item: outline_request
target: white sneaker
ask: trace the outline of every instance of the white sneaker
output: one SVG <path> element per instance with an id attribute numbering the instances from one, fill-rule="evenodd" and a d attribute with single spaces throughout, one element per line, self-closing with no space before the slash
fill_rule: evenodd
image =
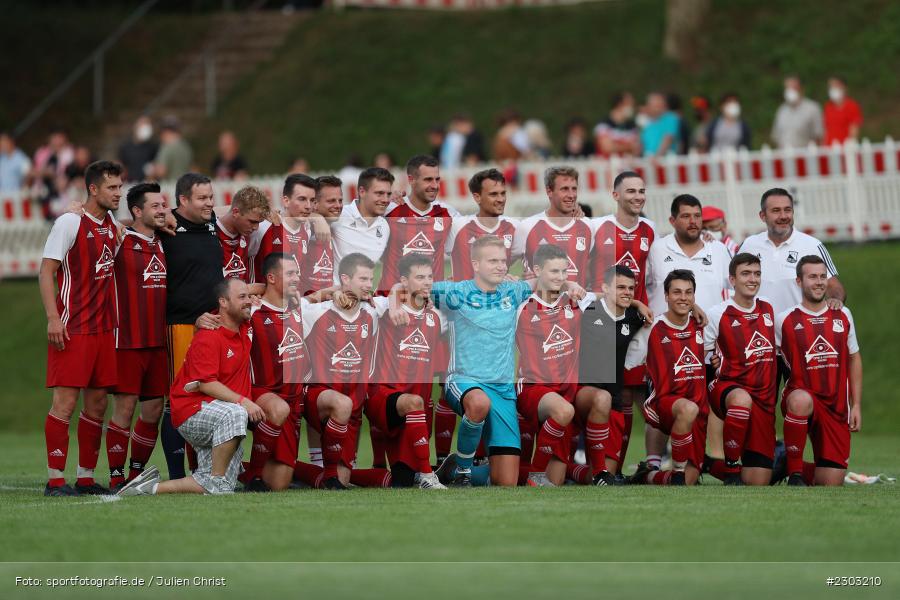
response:
<path id="1" fill-rule="evenodd" d="M 443 490 L 448 488 L 440 482 L 436 474 L 432 472 L 433 473 L 416 473 L 415 477 L 415 481 L 420 489 L 436 489 Z"/>
<path id="2" fill-rule="evenodd" d="M 556 484 L 552 483 L 547 477 L 545 472 L 535 472 L 528 475 L 527 485 L 535 487 L 556 487 Z"/>
<path id="3" fill-rule="evenodd" d="M 160 473 L 156 467 L 151 466 L 147 468 L 133 480 L 127 483 L 118 491 L 116 495 L 122 497 L 128 496 L 153 495 L 154 486 L 160 482 Z"/>

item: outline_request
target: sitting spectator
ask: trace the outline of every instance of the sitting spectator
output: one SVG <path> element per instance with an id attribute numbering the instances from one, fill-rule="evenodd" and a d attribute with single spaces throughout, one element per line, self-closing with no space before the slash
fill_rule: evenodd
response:
<path id="1" fill-rule="evenodd" d="M 191 170 L 193 159 L 193 153 L 190 146 L 181 134 L 180 124 L 176 117 L 168 116 L 163 119 L 161 126 L 159 150 L 154 160 L 152 177 L 159 180 L 176 178 Z"/>
<path id="2" fill-rule="evenodd" d="M 234 180 L 244 180 L 249 176 L 247 163 L 239 151 L 239 143 L 234 133 L 227 130 L 220 134 L 218 142 L 218 154 L 213 161 L 211 170 L 215 178 L 219 179 Z"/>
<path id="3" fill-rule="evenodd" d="M 613 96 L 608 117 L 597 125 L 594 130 L 596 153 L 606 156 L 614 155 L 631 156 L 636 156 L 640 154 L 640 146 L 639 131 L 634 119 L 635 113 L 635 102 L 633 96 L 627 92 L 619 92 Z"/>
<path id="4" fill-rule="evenodd" d="M 501 113 L 498 119 L 498 130 L 495 135 L 493 143 L 493 157 L 497 161 L 517 160 L 530 154 L 529 138 L 523 127 L 521 115 L 516 110 L 508 109 Z"/>
<path id="5" fill-rule="evenodd" d="M 31 161 L 23 151 L 16 147 L 15 140 L 9 132 L 0 132 L 0 192 L 14 192 L 22 189 L 31 168 Z"/>
<path id="6" fill-rule="evenodd" d="M 393 169 L 396 165 L 393 157 L 390 153 L 386 152 L 381 152 L 376 154 L 373 160 L 373 166 L 389 170 Z"/>
<path id="7" fill-rule="evenodd" d="M 714 206 L 708 205 L 704 205 L 701 213 L 703 233 L 715 240 L 722 242 L 726 247 L 732 256 L 736 255 L 739 245 L 731 236 L 727 228 L 727 224 L 724 211 Z"/>
<path id="8" fill-rule="evenodd" d="M 51 206 L 59 197 L 60 193 L 65 187 L 65 169 L 73 159 L 74 153 L 66 132 L 62 129 L 56 128 L 51 131 L 47 143 L 36 151 L 33 160 L 33 168 L 31 176 L 32 194 L 41 205 L 45 218 L 52 220 L 55 216 Z"/>
<path id="9" fill-rule="evenodd" d="M 653 92 L 647 95 L 647 101 L 643 111 L 647 119 L 646 125 L 642 128 L 640 136 L 644 156 L 660 156 L 676 152 L 679 143 L 680 127 L 680 119 L 676 114 L 668 110 L 666 96 L 659 92 Z"/>
<path id="10" fill-rule="evenodd" d="M 711 103 L 709 99 L 705 96 L 695 96 L 691 98 L 691 105 L 694 112 L 695 124 L 691 135 L 690 148 L 700 152 L 705 152 L 709 150 L 710 144 L 707 135 L 707 131 L 712 120 Z"/>
<path id="11" fill-rule="evenodd" d="M 727 93 L 720 99 L 720 115 L 713 120 L 709 125 L 706 136 L 709 141 L 710 149 L 715 150 L 746 148 L 751 148 L 751 134 L 748 124 L 741 117 L 741 108 L 738 96 L 733 93 Z"/>
<path id="12" fill-rule="evenodd" d="M 159 149 L 159 143 L 153 139 L 153 127 L 152 122 L 148 116 L 141 116 L 136 120 L 131 137 L 120 145 L 118 156 L 119 160 L 125 168 L 125 180 L 129 182 L 136 182 L 143 181 L 152 167 L 152 163 Z"/>
<path id="13" fill-rule="evenodd" d="M 862 123 L 862 114 L 858 103 L 846 95 L 846 83 L 841 77 L 833 76 L 828 81 L 828 90 L 829 100 L 825 105 L 824 111 L 825 135 L 824 142 L 826 146 L 835 143 L 842 143 L 849 139 L 857 139 L 859 135 L 859 130 Z"/>
<path id="14" fill-rule="evenodd" d="M 771 134 L 771 138 L 778 148 L 795 148 L 804 147 L 812 143 L 817 143 L 823 139 L 823 123 L 821 106 L 814 101 L 804 97 L 802 87 L 798 78 L 793 75 L 784 80 L 784 101 L 777 110 Z"/>
<path id="15" fill-rule="evenodd" d="M 560 155 L 564 157 L 584 158 L 592 156 L 596 151 L 593 143 L 589 135 L 586 121 L 580 117 L 574 117 L 566 124 L 565 133 L 565 138 Z"/>

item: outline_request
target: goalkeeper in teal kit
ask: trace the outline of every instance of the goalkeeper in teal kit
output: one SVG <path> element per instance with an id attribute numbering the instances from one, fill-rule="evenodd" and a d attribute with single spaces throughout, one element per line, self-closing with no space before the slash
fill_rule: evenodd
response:
<path id="1" fill-rule="evenodd" d="M 449 457 L 437 474 L 453 486 L 485 485 L 489 477 L 492 484 L 516 486 L 519 475 L 520 438 L 516 406 L 515 377 L 515 333 L 517 309 L 533 292 L 533 281 L 505 281 L 508 269 L 506 248 L 501 238 L 487 234 L 472 243 L 471 254 L 475 279 L 460 282 L 440 281 L 433 284 L 431 294 L 435 304 L 449 319 L 451 355 L 446 384 L 446 400 L 453 410 L 462 417 L 457 436 L 457 453 Z M 472 468 L 473 458 L 483 435 L 488 451 L 489 467 Z M 575 284 L 569 283 L 567 290 L 571 296 L 582 297 L 585 291 Z M 392 318 L 404 318 L 400 311 L 392 311 Z"/>

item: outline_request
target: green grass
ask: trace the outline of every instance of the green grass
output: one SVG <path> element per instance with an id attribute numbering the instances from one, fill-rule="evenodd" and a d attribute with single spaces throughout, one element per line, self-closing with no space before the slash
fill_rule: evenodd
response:
<path id="1" fill-rule="evenodd" d="M 425 131 L 460 111 L 469 111 L 490 143 L 499 111 L 516 106 L 525 116 L 545 120 L 557 153 L 566 120 L 578 114 L 595 123 L 607 115 L 609 97 L 619 89 L 631 90 L 642 103 L 645 93 L 657 89 L 681 93 L 687 110 L 691 95 L 706 94 L 716 103 L 723 92 L 738 92 L 757 147 L 767 141 L 774 113 L 781 100 L 783 75 L 794 72 L 802 77 L 811 96 L 824 102 L 828 75 L 842 73 L 866 114 L 862 134 L 878 139 L 900 132 L 900 113 L 894 100 L 900 92 L 900 80 L 887 57 L 900 54 L 900 4 L 886 0 L 791 0 L 716 0 L 700 43 L 698 64 L 685 68 L 662 57 L 665 5 L 661 0 L 631 0 L 627 2 L 598 2 L 566 7 L 461 13 L 401 11 L 368 11 L 320 12 L 299 24 L 277 56 L 250 76 L 229 95 L 219 115 L 196 135 L 200 164 L 207 164 L 215 150 L 215 137 L 224 127 L 236 130 L 244 152 L 256 173 L 280 173 L 299 155 L 309 159 L 314 169 L 338 168 L 352 151 L 369 161 L 377 151 L 390 151 L 399 161 L 426 149 Z"/>

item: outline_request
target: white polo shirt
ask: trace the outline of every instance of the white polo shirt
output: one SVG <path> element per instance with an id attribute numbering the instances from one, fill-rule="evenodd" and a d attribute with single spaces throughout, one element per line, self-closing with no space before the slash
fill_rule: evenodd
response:
<path id="1" fill-rule="evenodd" d="M 334 273 L 335 283 L 339 282 L 338 266 L 343 257 L 353 253 L 361 253 L 377 263 L 381 258 L 388 242 L 390 231 L 388 221 L 382 216 L 376 217 L 370 225 L 359 211 L 357 199 L 343 207 L 341 214 L 331 225 L 334 253 Z"/>
<path id="2" fill-rule="evenodd" d="M 762 278 L 759 294 L 769 299 L 776 313 L 780 313 L 801 303 L 802 297 L 801 290 L 796 281 L 796 266 L 802 256 L 813 255 L 820 256 L 824 261 L 829 278 L 838 274 L 833 262 L 825 246 L 816 238 L 795 229 L 789 238 L 784 242 L 777 246 L 770 240 L 766 231 L 747 237 L 738 252 L 747 252 L 760 258 L 761 264 Z"/>
<path id="3" fill-rule="evenodd" d="M 729 297 L 731 288 L 728 278 L 728 269 L 731 257 L 725 245 L 716 240 L 705 242 L 703 248 L 690 258 L 685 254 L 672 233 L 654 241 L 650 248 L 647 260 L 646 284 L 651 309 L 655 315 L 663 314 L 668 308 L 665 300 L 664 281 L 667 275 L 675 269 L 687 269 L 693 272 L 696 284 L 695 300 L 702 310 L 706 311 Z"/>

